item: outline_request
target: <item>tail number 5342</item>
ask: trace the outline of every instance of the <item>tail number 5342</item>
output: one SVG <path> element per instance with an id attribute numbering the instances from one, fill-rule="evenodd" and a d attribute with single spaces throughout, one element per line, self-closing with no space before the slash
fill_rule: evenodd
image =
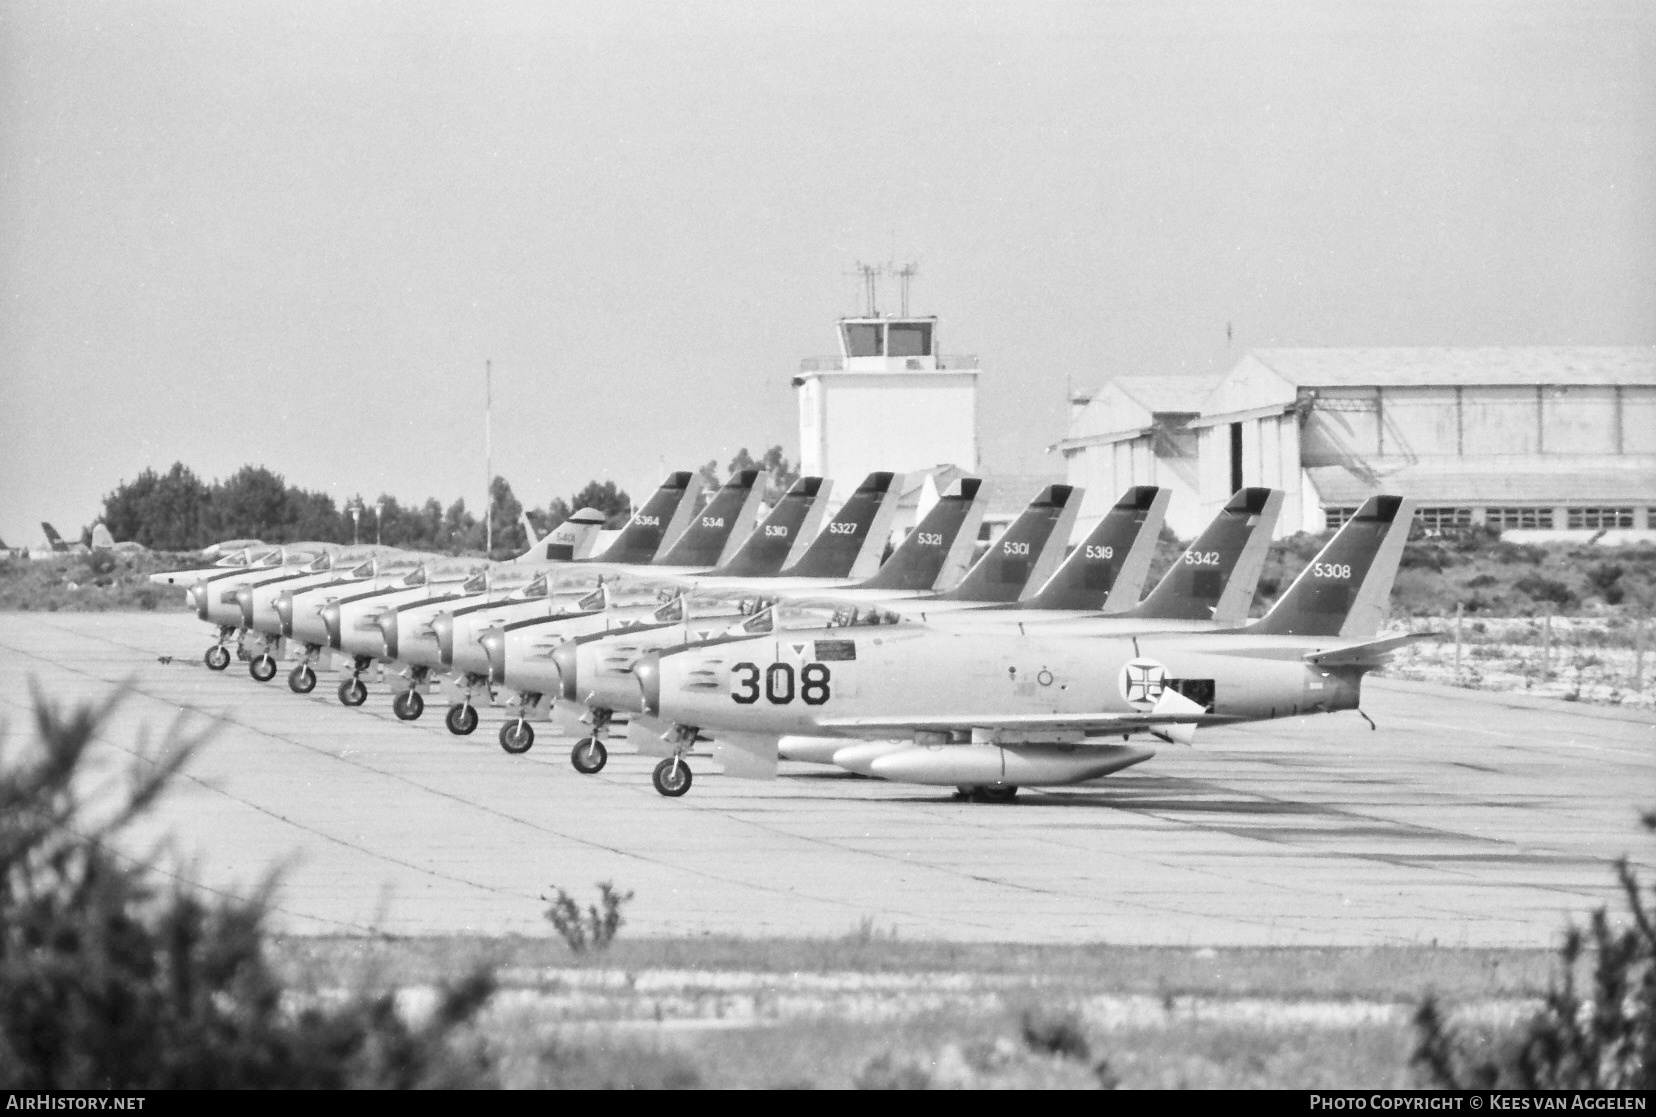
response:
<path id="1" fill-rule="evenodd" d="M 793 702 L 797 696 L 808 705 L 823 705 L 830 697 L 831 671 L 823 662 L 806 664 L 796 673 L 793 665 L 785 662 L 772 663 L 763 669 L 753 662 L 741 662 L 732 667 L 731 698 L 738 704 L 749 705 L 757 703 L 762 695 L 770 704 L 785 705 Z"/>

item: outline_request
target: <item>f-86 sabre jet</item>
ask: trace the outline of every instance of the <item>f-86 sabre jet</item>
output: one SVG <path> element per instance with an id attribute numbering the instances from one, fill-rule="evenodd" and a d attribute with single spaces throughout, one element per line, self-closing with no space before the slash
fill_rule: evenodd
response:
<path id="1" fill-rule="evenodd" d="M 683 795 L 692 781 L 683 757 L 706 727 L 717 738 L 731 774 L 774 775 L 777 739 L 783 734 L 905 739 L 914 745 L 874 760 L 871 772 L 885 779 L 954 786 L 970 797 L 1009 800 L 1020 786 L 1075 783 L 1105 775 L 1151 758 L 1154 748 L 1127 741 L 1135 733 L 1189 744 L 1198 727 L 1358 708 L 1362 675 L 1388 661 L 1391 651 L 1423 635 L 1376 638 L 1413 515 L 1405 497 L 1377 496 L 1365 502 L 1260 621 L 1231 630 L 1092 636 L 1035 630 L 944 630 L 913 623 L 864 629 L 831 629 L 737 638 L 644 656 L 635 668 L 643 714 L 671 724 L 671 754 L 658 765 L 653 779 L 661 795 Z"/>

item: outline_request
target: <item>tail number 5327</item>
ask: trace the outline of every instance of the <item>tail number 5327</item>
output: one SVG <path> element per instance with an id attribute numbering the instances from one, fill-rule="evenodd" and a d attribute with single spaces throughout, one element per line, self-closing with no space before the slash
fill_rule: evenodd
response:
<path id="1" fill-rule="evenodd" d="M 749 705 L 757 703 L 762 695 L 770 704 L 783 705 L 792 703 L 797 696 L 808 705 L 823 705 L 830 697 L 831 671 L 825 663 L 807 663 L 796 673 L 793 665 L 785 662 L 772 663 L 763 669 L 753 662 L 741 662 L 732 667 L 731 698 L 738 704 Z"/>

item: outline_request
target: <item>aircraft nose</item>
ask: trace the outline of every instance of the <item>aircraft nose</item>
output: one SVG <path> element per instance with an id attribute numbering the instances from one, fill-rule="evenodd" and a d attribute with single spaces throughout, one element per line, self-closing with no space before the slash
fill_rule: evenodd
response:
<path id="1" fill-rule="evenodd" d="M 253 623 L 253 591 L 247 587 L 242 587 L 236 591 L 235 598 L 240 610 L 244 627 L 251 628 Z"/>
<path id="2" fill-rule="evenodd" d="M 398 658 L 398 633 L 399 629 L 398 620 L 399 612 L 395 609 L 386 609 L 378 619 L 378 626 L 383 636 L 387 657 L 394 660 Z"/>
<path id="3" fill-rule="evenodd" d="M 561 643 L 554 648 L 551 655 L 552 660 L 559 673 L 560 679 L 560 696 L 569 701 L 577 701 L 577 644 L 570 639 Z"/>
<path id="4" fill-rule="evenodd" d="M 438 644 L 440 662 L 445 666 L 452 666 L 454 659 L 454 619 L 452 614 L 445 612 L 434 618 L 432 625 L 433 633 Z"/>
<path id="5" fill-rule="evenodd" d="M 342 647 L 341 630 L 341 608 L 338 602 L 332 602 L 320 609 L 320 615 L 326 630 L 328 647 L 338 649 Z"/>
<path id="6" fill-rule="evenodd" d="M 293 615 L 294 599 L 291 591 L 283 591 L 276 597 L 274 605 L 279 621 L 280 632 L 285 637 L 291 637 L 293 633 Z"/>
<path id="7" fill-rule="evenodd" d="M 498 685 L 505 684 L 505 643 L 504 632 L 499 628 L 491 628 L 478 641 L 483 648 L 489 664 L 489 682 Z"/>
<path id="8" fill-rule="evenodd" d="M 658 652 L 650 652 L 640 658 L 635 665 L 633 673 L 641 692 L 641 712 L 648 716 L 659 716 L 660 706 L 660 656 Z"/>

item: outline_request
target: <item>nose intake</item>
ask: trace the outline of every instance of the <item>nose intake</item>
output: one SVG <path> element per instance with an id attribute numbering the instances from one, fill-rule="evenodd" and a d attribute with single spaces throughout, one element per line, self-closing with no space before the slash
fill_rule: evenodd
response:
<path id="1" fill-rule="evenodd" d="M 437 643 L 440 662 L 445 666 L 452 666 L 454 659 L 454 619 L 451 613 L 444 612 L 432 620 L 433 633 Z"/>
<path id="2" fill-rule="evenodd" d="M 570 639 L 557 645 L 551 653 L 551 658 L 559 673 L 560 681 L 559 694 L 563 699 L 573 702 L 578 700 L 577 689 L 577 644 Z"/>
<path id="3" fill-rule="evenodd" d="M 505 684 L 504 632 L 498 628 L 492 628 L 479 639 L 479 644 L 483 647 L 489 663 L 489 680 L 491 684 L 501 685 Z"/>
<path id="4" fill-rule="evenodd" d="M 633 673 L 639 687 L 641 696 L 641 713 L 652 717 L 659 716 L 660 706 L 660 656 L 658 652 L 650 652 L 639 659 L 635 665 Z"/>

